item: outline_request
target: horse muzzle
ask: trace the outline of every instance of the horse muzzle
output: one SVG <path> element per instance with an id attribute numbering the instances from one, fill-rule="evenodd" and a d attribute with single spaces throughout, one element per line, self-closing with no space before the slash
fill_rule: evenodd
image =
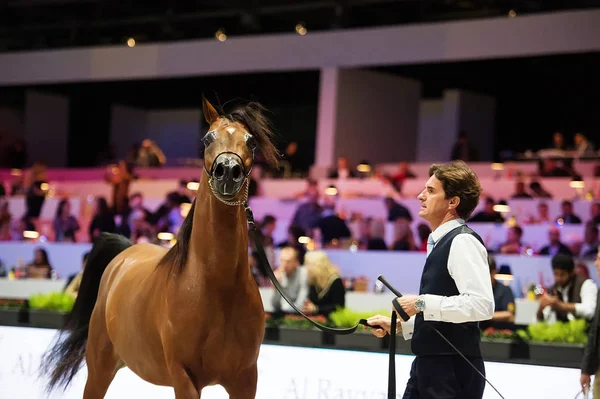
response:
<path id="1" fill-rule="evenodd" d="M 239 193 L 243 185 L 244 179 L 245 177 L 243 164 L 241 159 L 237 154 L 229 153 L 222 153 L 214 160 L 212 168 L 213 187 L 217 194 L 226 199 L 232 199 Z"/>

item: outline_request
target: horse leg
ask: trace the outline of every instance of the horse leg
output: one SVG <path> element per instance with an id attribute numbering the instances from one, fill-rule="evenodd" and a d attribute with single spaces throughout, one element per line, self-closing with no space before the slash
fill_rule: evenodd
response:
<path id="1" fill-rule="evenodd" d="M 254 399 L 256 394 L 257 386 L 257 378 L 258 374 L 256 364 L 248 369 L 242 372 L 233 380 L 231 384 L 228 383 L 225 387 L 230 396 L 230 399 Z"/>
<path id="2" fill-rule="evenodd" d="M 175 393 L 175 399 L 200 399 L 200 391 L 196 387 L 186 369 L 183 365 L 175 363 L 171 363 L 169 367 L 169 371 L 171 378 L 172 385 L 174 389 Z"/>
<path id="3" fill-rule="evenodd" d="M 93 314 L 90 326 L 89 336 L 86 348 L 86 359 L 88 375 L 84 391 L 83 399 L 103 399 L 107 391 L 119 368 L 119 359 L 115 352 L 113 344 L 110 340 L 103 320 L 99 320 L 102 316 L 95 318 Z M 93 327 L 100 326 L 100 332 Z"/>

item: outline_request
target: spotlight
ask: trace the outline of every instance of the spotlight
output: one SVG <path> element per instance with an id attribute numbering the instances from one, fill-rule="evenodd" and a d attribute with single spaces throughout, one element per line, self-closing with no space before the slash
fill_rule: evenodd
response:
<path id="1" fill-rule="evenodd" d="M 218 29 L 215 34 L 215 38 L 220 41 L 223 42 L 226 40 L 227 40 L 227 36 L 224 30 L 222 29 Z"/>
<path id="2" fill-rule="evenodd" d="M 128 38 L 127 42 L 127 46 L 131 48 L 135 47 L 136 43 L 135 39 L 133 37 L 129 37 L 131 38 Z"/>
<path id="3" fill-rule="evenodd" d="M 302 22 L 297 24 L 296 23 L 295 29 L 296 33 L 303 36 L 304 35 L 306 35 L 307 31 L 307 30 L 304 23 Z"/>
<path id="4" fill-rule="evenodd" d="M 508 15 L 511 19 L 512 18 L 516 17 L 517 14 L 515 10 L 511 9 L 508 13 Z"/>

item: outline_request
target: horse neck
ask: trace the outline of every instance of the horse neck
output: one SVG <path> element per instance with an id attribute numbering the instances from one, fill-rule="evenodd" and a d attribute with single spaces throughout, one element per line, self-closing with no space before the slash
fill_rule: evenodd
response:
<path id="1" fill-rule="evenodd" d="M 229 206 L 217 199 L 210 189 L 207 176 L 203 174 L 196 197 L 190 243 L 191 264 L 198 264 L 202 275 L 213 274 L 222 279 L 227 278 L 234 279 L 249 272 L 248 259 L 248 239 L 245 212 L 243 206 Z"/>

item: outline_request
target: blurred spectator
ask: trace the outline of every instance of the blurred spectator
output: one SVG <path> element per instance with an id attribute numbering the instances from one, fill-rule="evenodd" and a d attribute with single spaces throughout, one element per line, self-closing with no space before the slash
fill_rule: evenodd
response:
<path id="1" fill-rule="evenodd" d="M 53 223 L 53 227 L 55 235 L 54 241 L 61 242 L 67 241 L 72 242 L 76 242 L 76 233 L 81 228 L 77 220 L 71 213 L 71 206 L 69 200 L 63 198 L 59 203 L 56 209 L 56 214 Z"/>
<path id="2" fill-rule="evenodd" d="M 461 130 L 458 135 L 457 141 L 454 145 L 450 156 L 452 160 L 462 160 L 466 162 L 477 162 L 479 158 L 478 152 L 476 148 L 472 145 L 468 139 L 466 131 Z"/>
<path id="3" fill-rule="evenodd" d="M 552 226 L 548 232 L 549 244 L 543 247 L 539 252 L 540 255 L 549 255 L 553 256 L 559 253 L 567 254 L 568 255 L 572 255 L 571 251 L 560 239 L 560 230 L 556 227 Z"/>
<path id="4" fill-rule="evenodd" d="M 95 238 L 99 236 L 103 232 L 114 233 L 115 229 L 115 224 L 113 216 L 104 197 L 96 197 L 95 207 L 92 218 L 89 228 L 89 238 L 90 242 L 94 242 Z"/>
<path id="5" fill-rule="evenodd" d="M 350 167 L 348 159 L 345 157 L 339 157 L 337 161 L 337 168 L 330 172 L 328 177 L 332 179 L 338 179 L 355 178 L 356 174 L 354 170 Z"/>
<path id="6" fill-rule="evenodd" d="M 533 194 L 534 199 L 535 198 L 546 198 L 551 199 L 552 195 L 543 189 L 538 181 L 532 181 L 530 184 L 530 189 Z"/>
<path id="7" fill-rule="evenodd" d="M 318 314 L 327 317 L 333 312 L 340 308 L 345 308 L 345 288 L 338 268 L 332 263 L 327 255 L 324 251 L 310 251 L 305 256 L 305 266 L 308 271 L 309 292 L 308 297 L 303 306 L 302 311 L 307 314 L 312 315 Z"/>
<path id="8" fill-rule="evenodd" d="M 530 199 L 533 197 L 532 196 L 525 192 L 525 185 L 523 181 L 517 181 L 515 189 L 515 192 L 512 196 L 513 199 Z"/>
<path id="9" fill-rule="evenodd" d="M 166 158 L 162 151 L 155 142 L 149 139 L 143 140 L 140 148 L 137 154 L 136 164 L 141 167 L 158 167 L 163 166 L 166 162 Z"/>
<path id="10" fill-rule="evenodd" d="M 577 275 L 574 270 L 574 262 L 572 256 L 565 254 L 559 253 L 552 258 L 552 267 L 555 283 L 548 292 L 548 295 L 544 295 L 540 300 L 537 316 L 538 320 L 550 322 L 554 320 L 564 322 L 575 319 L 582 319 L 591 320 L 594 315 L 597 298 L 598 288 L 594 280 Z"/>
<path id="11" fill-rule="evenodd" d="M 561 221 L 565 224 L 581 224 L 582 222 L 578 216 L 573 213 L 573 207 L 572 202 L 566 200 L 562 202 L 562 213 L 557 219 L 557 221 Z"/>
<path id="12" fill-rule="evenodd" d="M 302 266 L 299 259 L 297 249 L 292 247 L 285 247 L 281 249 L 279 257 L 279 266 L 274 273 L 276 277 L 290 299 L 294 303 L 296 307 L 300 309 L 304 306 L 305 302 L 308 297 L 309 288 L 307 268 Z M 273 308 L 275 314 L 282 313 L 294 313 L 295 311 L 281 296 L 276 290 L 271 299 Z"/>
<path id="13" fill-rule="evenodd" d="M 27 277 L 30 278 L 47 279 L 51 278 L 52 272 L 52 268 L 50 264 L 46 250 L 41 248 L 37 248 L 34 253 L 34 259 L 31 263 L 27 265 Z"/>
<path id="14" fill-rule="evenodd" d="M 408 208 L 401 205 L 388 196 L 384 201 L 385 206 L 388 211 L 388 216 L 387 220 L 390 222 L 394 222 L 398 220 L 402 219 L 411 223 L 413 219 Z"/>
<path id="15" fill-rule="evenodd" d="M 504 217 L 498 212 L 494 211 L 494 207 L 495 203 L 493 198 L 487 197 L 485 203 L 485 205 L 483 210 L 479 212 L 469 219 L 470 222 L 479 222 L 502 223 L 505 221 Z"/>

